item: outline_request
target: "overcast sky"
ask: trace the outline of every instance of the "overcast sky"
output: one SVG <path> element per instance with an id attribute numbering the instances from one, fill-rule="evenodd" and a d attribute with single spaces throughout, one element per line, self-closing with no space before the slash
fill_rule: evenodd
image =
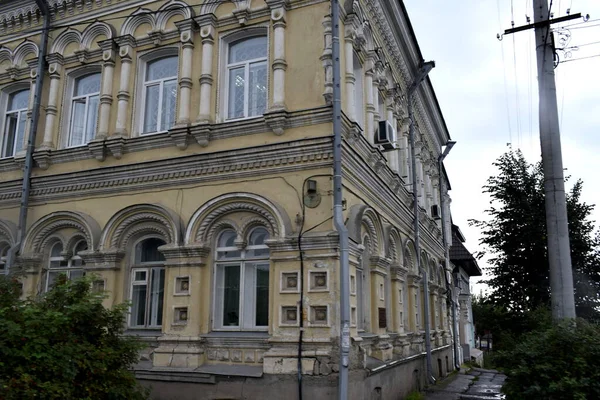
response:
<path id="1" fill-rule="evenodd" d="M 526 25 L 526 15 L 532 17 L 532 0 L 404 0 L 425 60 L 435 60 L 436 66 L 430 76 L 452 139 L 458 142 L 445 161 L 452 187 L 452 215 L 455 224 L 459 225 L 467 240 L 466 244 L 471 253 L 482 250 L 479 244 L 480 233 L 477 228 L 468 226 L 468 218 L 484 218 L 484 211 L 489 205 L 489 197 L 482 193 L 482 187 L 495 171 L 491 164 L 508 148 L 507 143 L 522 150 L 531 163 L 541 159 L 538 124 L 538 95 L 535 50 L 533 30 L 505 36 L 500 42 L 495 35 L 509 28 L 513 19 L 516 26 Z M 563 164 L 573 181 L 580 178 L 584 181 L 583 201 L 593 204 L 600 203 L 600 188 L 598 176 L 600 169 L 600 56 L 562 63 L 556 68 L 557 94 L 563 154 Z M 559 51 L 561 59 L 569 60 L 600 55 L 600 0 L 553 0 L 552 12 L 555 18 L 566 15 L 568 7 L 574 13 L 590 14 L 590 20 L 583 24 L 581 19 L 567 22 L 554 27 L 569 25 L 570 41 L 566 47 L 579 46 L 579 50 L 572 49 L 570 57 Z M 596 210 L 593 216 L 596 221 L 600 221 L 600 210 Z M 486 285 L 475 285 L 476 294 Z M 482 259 L 480 267 L 487 266 Z"/>

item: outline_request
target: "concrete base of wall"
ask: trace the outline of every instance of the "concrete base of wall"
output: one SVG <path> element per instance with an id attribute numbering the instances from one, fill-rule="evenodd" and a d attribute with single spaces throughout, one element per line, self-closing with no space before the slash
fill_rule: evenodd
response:
<path id="1" fill-rule="evenodd" d="M 165 379 L 164 371 L 162 378 L 149 373 L 138 375 L 140 383 L 152 389 L 151 398 L 155 400 L 210 400 L 275 399 L 298 400 L 298 377 L 292 374 L 280 375 L 265 374 L 261 377 L 212 375 L 208 379 L 191 382 L 180 375 L 173 375 L 172 379 Z M 366 370 L 355 370 L 350 373 L 349 400 L 395 400 L 402 399 L 412 391 L 424 389 L 427 383 L 424 356 L 416 356 L 405 362 L 400 361 L 393 365 L 384 365 L 372 371 Z M 338 380 L 338 373 L 333 373 L 327 376 L 302 376 L 302 399 L 319 400 L 337 400 Z M 434 351 L 432 359 L 435 378 L 439 379 L 452 371 L 452 349 L 447 347 L 442 350 Z"/>

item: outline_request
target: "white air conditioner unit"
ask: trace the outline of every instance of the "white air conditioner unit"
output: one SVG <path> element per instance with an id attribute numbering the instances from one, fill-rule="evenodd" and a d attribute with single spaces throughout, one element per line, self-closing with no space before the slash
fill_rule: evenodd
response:
<path id="1" fill-rule="evenodd" d="M 375 144 L 382 146 L 386 150 L 391 150 L 396 148 L 396 134 L 395 130 L 391 124 L 387 121 L 379 121 L 377 131 L 375 135 Z"/>
<path id="2" fill-rule="evenodd" d="M 431 208 L 431 216 L 432 218 L 437 220 L 441 219 L 440 207 L 437 205 L 432 205 Z"/>

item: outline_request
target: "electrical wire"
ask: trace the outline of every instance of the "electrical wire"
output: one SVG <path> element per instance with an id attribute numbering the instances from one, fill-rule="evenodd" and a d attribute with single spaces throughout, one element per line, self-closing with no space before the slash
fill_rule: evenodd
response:
<path id="1" fill-rule="evenodd" d="M 509 99 L 507 79 L 506 72 L 506 65 L 504 51 L 504 43 L 505 42 L 501 41 L 501 52 L 502 58 L 503 72 L 505 95 L 506 105 L 507 121 L 509 137 L 509 143 L 512 143 L 512 125 L 511 120 Z M 498 23 L 500 31 L 502 30 L 501 26 L 500 11 L 500 5 L 499 0 L 497 0 L 497 9 Z"/>
<path id="2" fill-rule="evenodd" d="M 597 55 L 581 57 L 573 59 L 571 59 L 560 61 L 560 63 L 563 63 L 577 61 L 593 58 L 600 57 L 600 54 L 597 54 Z"/>

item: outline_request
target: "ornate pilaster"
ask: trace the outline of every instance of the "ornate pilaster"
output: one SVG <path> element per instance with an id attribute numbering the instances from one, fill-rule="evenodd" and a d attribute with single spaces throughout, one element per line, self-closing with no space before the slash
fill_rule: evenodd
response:
<path id="1" fill-rule="evenodd" d="M 103 63 L 102 78 L 102 84 L 100 98 L 100 103 L 98 128 L 95 139 L 98 140 L 102 140 L 108 137 L 109 133 L 110 112 L 113 101 L 112 94 L 114 75 L 116 48 L 112 40 L 100 41 L 100 45 L 103 51 L 102 56 Z"/>
<path id="2" fill-rule="evenodd" d="M 62 54 L 51 54 L 46 57 L 49 64 L 49 69 L 50 83 L 48 99 L 48 104 L 46 108 L 46 115 L 45 128 L 42 146 L 41 149 L 49 149 L 47 150 L 55 149 L 55 145 L 53 141 L 53 134 L 55 130 L 55 123 L 57 112 L 57 106 L 58 102 L 60 81 L 62 73 L 63 59 Z"/>
<path id="3" fill-rule="evenodd" d="M 323 96 L 327 105 L 331 105 L 333 101 L 333 80 L 332 57 L 332 27 L 330 15 L 326 15 L 323 19 L 322 25 L 324 29 L 324 47 L 323 52 L 320 58 L 324 69 L 325 79 Z"/>
<path id="4" fill-rule="evenodd" d="M 375 69 L 375 60 L 374 62 L 375 55 L 371 51 L 367 57 L 365 65 L 365 77 L 366 99 L 366 105 L 367 117 L 364 129 L 364 133 L 368 141 L 372 145 L 374 145 L 374 135 L 376 128 L 376 124 L 379 118 L 376 109 L 379 103 L 378 84 L 374 81 Z M 360 105 L 356 105 L 357 109 L 357 113 L 360 112 Z"/>
<path id="5" fill-rule="evenodd" d="M 213 82 L 212 61 L 216 20 L 216 16 L 212 15 L 204 15 L 195 19 L 196 23 L 200 26 L 200 34 L 202 46 L 202 56 L 200 84 L 200 96 L 198 116 L 197 115 L 196 123 L 205 124 L 211 122 L 212 86 Z"/>
<path id="6" fill-rule="evenodd" d="M 345 67 L 346 103 L 347 108 L 346 108 L 348 116 L 352 121 L 356 121 L 356 107 L 354 97 L 355 83 L 353 59 L 354 57 L 354 43 L 355 31 L 352 25 L 353 15 L 349 15 L 346 19 L 345 24 L 344 40 L 345 54 Z"/>
<path id="7" fill-rule="evenodd" d="M 131 97 L 129 88 L 129 84 L 131 77 L 131 72 L 133 49 L 135 46 L 135 40 L 131 35 L 127 35 L 114 38 L 119 48 L 119 56 L 121 60 L 121 70 L 119 86 L 119 90 L 117 96 L 118 101 L 117 112 L 117 118 L 114 133 L 106 140 L 106 145 L 115 158 L 120 159 L 122 156 L 125 139 L 128 135 L 126 127 L 128 117 L 129 101 Z"/>
<path id="8" fill-rule="evenodd" d="M 273 25 L 274 37 L 273 43 L 274 51 L 274 57 L 272 65 L 273 75 L 273 96 L 271 110 L 278 110 L 285 109 L 285 73 L 287 66 L 285 58 L 285 39 L 286 17 L 286 9 L 284 1 L 267 1 L 271 9 L 271 20 Z"/>
<path id="9" fill-rule="evenodd" d="M 180 33 L 181 51 L 180 77 L 179 80 L 179 100 L 177 121 L 175 126 L 188 126 L 190 123 L 190 116 L 191 94 L 193 83 L 192 84 L 193 53 L 194 45 L 193 40 L 196 29 L 196 23 L 191 19 L 175 23 Z"/>
<path id="10" fill-rule="evenodd" d="M 411 163 L 409 148 L 409 137 L 408 139 L 409 132 L 410 120 L 407 118 L 403 118 L 400 122 L 400 134 L 401 146 L 400 151 L 402 155 L 402 164 L 401 162 L 402 169 L 401 176 L 406 178 L 406 184 L 411 183 L 412 178 L 411 175 L 410 163 Z"/>

